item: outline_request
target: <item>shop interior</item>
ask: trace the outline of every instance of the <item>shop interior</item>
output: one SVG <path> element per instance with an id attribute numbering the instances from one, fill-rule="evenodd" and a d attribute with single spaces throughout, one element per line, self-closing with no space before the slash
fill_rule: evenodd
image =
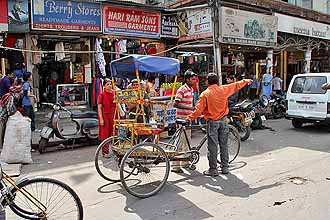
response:
<path id="1" fill-rule="evenodd" d="M 40 63 L 36 64 L 40 79 L 39 91 L 42 95 L 40 100 L 53 103 L 57 102 L 63 102 L 64 105 L 69 106 L 75 106 L 88 105 L 88 86 L 86 83 L 91 83 L 91 54 L 87 53 L 75 53 L 75 51 L 90 51 L 90 40 L 87 38 L 81 38 L 78 36 L 60 36 L 62 37 L 42 35 L 38 38 L 37 43 L 38 48 L 43 51 L 71 51 L 68 53 L 59 52 L 53 53 L 42 53 Z"/>

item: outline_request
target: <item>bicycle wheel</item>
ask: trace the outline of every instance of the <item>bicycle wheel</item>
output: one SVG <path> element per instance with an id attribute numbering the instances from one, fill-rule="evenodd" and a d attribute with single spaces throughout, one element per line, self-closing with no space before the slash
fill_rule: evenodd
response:
<path id="1" fill-rule="evenodd" d="M 72 220 L 83 220 L 83 207 L 81 201 L 78 196 L 74 191 L 74 190 L 64 183 L 54 179 L 40 177 L 38 178 L 27 179 L 17 184 L 18 190 L 15 188 L 11 190 L 14 200 L 9 206 L 14 213 L 26 219 L 51 220 L 61 219 Z"/>
<path id="2" fill-rule="evenodd" d="M 157 145 L 152 143 L 143 143 L 136 145 L 128 151 L 126 153 L 121 162 L 120 171 L 120 175 L 121 181 L 124 187 L 130 194 L 140 198 L 144 198 L 152 196 L 159 192 L 165 184 L 168 178 L 170 169 L 170 164 L 167 155 L 163 149 Z M 133 174 L 129 178 L 125 178 L 124 174 L 128 171 Z"/>
<path id="3" fill-rule="evenodd" d="M 114 146 L 121 147 L 125 147 L 125 145 L 131 144 L 127 140 L 116 137 L 118 136 L 113 136 L 104 140 L 98 147 L 96 151 L 95 156 L 94 163 L 95 161 L 95 167 L 99 175 L 106 180 L 114 182 L 119 182 L 120 180 L 119 174 L 120 168 L 120 163 L 121 159 L 116 152 L 112 151 Z"/>
<path id="4" fill-rule="evenodd" d="M 228 125 L 229 127 L 228 144 L 227 143 L 229 154 L 229 163 L 233 162 L 235 160 L 239 153 L 240 149 L 240 135 L 238 131 L 234 126 L 230 125 Z"/>

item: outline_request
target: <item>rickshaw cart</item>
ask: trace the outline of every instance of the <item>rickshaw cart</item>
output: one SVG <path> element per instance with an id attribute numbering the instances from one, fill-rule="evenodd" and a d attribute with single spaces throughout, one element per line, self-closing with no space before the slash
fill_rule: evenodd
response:
<path id="1" fill-rule="evenodd" d="M 183 120 L 176 120 L 179 129 L 167 143 L 159 141 L 159 135 L 164 129 L 165 125 L 167 104 L 163 102 L 146 99 L 145 95 L 145 88 L 141 86 L 140 79 L 146 73 L 156 73 L 169 75 L 175 77 L 174 83 L 176 83 L 176 75 L 180 69 L 180 65 L 178 60 L 170 58 L 152 56 L 136 55 L 132 55 L 111 62 L 111 76 L 114 78 L 136 78 L 138 82 L 137 88 L 132 88 L 125 90 L 119 90 L 115 92 L 115 101 L 117 105 L 116 117 L 114 125 L 114 134 L 99 145 L 95 154 L 95 166 L 98 173 L 105 179 L 112 182 L 117 182 L 121 181 L 125 189 L 131 194 L 137 197 L 144 198 L 152 196 L 160 191 L 167 181 L 170 170 L 170 161 L 189 161 L 191 170 L 196 168 L 195 164 L 199 161 L 199 151 L 206 141 L 206 135 L 197 147 L 191 147 L 184 129 L 188 124 Z M 132 118 L 128 119 L 120 119 L 119 104 L 135 105 L 136 109 Z M 164 114 L 155 114 L 152 116 L 154 120 L 148 121 L 145 112 L 146 107 L 154 108 L 157 104 L 157 111 L 162 108 Z M 184 152 L 180 151 L 182 131 L 189 146 L 189 152 Z M 236 129 L 233 135 L 234 141 L 238 141 L 236 146 L 239 148 L 239 135 Z M 173 89 L 170 102 L 172 103 L 174 95 L 174 87 Z M 149 136 L 153 138 L 140 138 Z"/>

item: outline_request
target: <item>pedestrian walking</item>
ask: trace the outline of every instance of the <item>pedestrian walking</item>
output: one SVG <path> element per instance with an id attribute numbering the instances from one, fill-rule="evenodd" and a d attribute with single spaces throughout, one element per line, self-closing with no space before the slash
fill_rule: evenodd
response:
<path id="1" fill-rule="evenodd" d="M 219 79 L 218 75 L 214 73 L 209 73 L 206 79 L 206 84 L 208 87 L 200 96 L 197 104 L 194 111 L 188 115 L 187 120 L 193 120 L 203 114 L 205 119 L 207 122 L 208 154 L 209 165 L 209 169 L 203 172 L 204 175 L 209 176 L 218 176 L 219 174 L 217 168 L 218 145 L 220 145 L 221 165 L 221 170 L 224 175 L 229 173 L 228 165 L 229 166 L 228 162 L 229 158 L 227 142 L 228 142 L 228 136 L 229 130 L 227 122 L 227 115 L 229 111 L 228 106 L 228 98 L 237 91 L 242 88 L 246 85 L 252 83 L 252 79 L 246 79 L 226 85 L 218 85 Z"/>
<path id="2" fill-rule="evenodd" d="M 185 84 L 179 88 L 176 94 L 174 106 L 176 108 L 177 112 L 177 118 L 180 119 L 186 119 L 187 116 L 194 110 L 193 103 L 193 88 L 192 88 L 196 83 L 196 78 L 194 77 L 198 76 L 193 72 L 191 71 L 187 71 L 184 75 L 185 80 Z M 191 143 L 191 129 L 186 129 L 187 137 L 188 141 L 184 138 L 181 145 L 178 150 L 178 151 L 183 152 L 185 152 L 189 150 L 189 145 L 187 142 Z M 172 162 L 173 167 L 172 172 L 180 173 L 184 173 L 181 167 L 185 168 L 189 166 L 189 162 L 185 162 L 176 161 Z"/>
<path id="3" fill-rule="evenodd" d="M 255 73 L 252 72 L 251 74 L 251 78 L 252 82 L 249 87 L 249 99 L 251 100 L 255 100 L 259 85 L 259 81 L 256 76 Z"/>
<path id="4" fill-rule="evenodd" d="M 24 81 L 22 85 L 23 91 L 23 96 L 22 105 L 24 110 L 24 114 L 22 115 L 29 117 L 31 120 L 31 130 L 34 131 L 35 129 L 35 115 L 33 107 L 33 105 L 36 101 L 36 97 L 32 94 L 32 88 L 30 84 L 31 80 L 32 80 L 32 76 L 31 72 L 27 72 L 27 73 L 23 75 L 23 81 Z"/>
<path id="5" fill-rule="evenodd" d="M 15 101 L 16 100 L 18 99 L 22 90 L 22 86 L 13 86 L 9 88 L 9 92 L 3 96 L 1 97 L 0 102 L 0 148 L 2 148 L 4 139 L 6 124 L 10 115 L 12 115 L 16 112 Z"/>
<path id="6" fill-rule="evenodd" d="M 273 78 L 271 74 L 270 73 L 266 73 L 263 75 L 262 84 L 262 94 L 267 96 L 267 97 L 269 100 L 271 95 L 272 89 L 272 78 Z"/>
<path id="7" fill-rule="evenodd" d="M 110 79 L 105 79 L 104 82 L 104 91 L 98 95 L 98 116 L 99 136 L 99 140 L 102 141 L 109 137 L 113 135 L 113 129 L 116 106 L 114 102 L 114 97 L 115 93 L 113 89 L 112 88 L 112 83 Z"/>
<path id="8" fill-rule="evenodd" d="M 278 73 L 277 73 L 273 79 L 272 80 L 273 86 L 273 90 L 276 94 L 281 95 L 282 93 L 282 84 L 283 80 L 280 77 Z"/>

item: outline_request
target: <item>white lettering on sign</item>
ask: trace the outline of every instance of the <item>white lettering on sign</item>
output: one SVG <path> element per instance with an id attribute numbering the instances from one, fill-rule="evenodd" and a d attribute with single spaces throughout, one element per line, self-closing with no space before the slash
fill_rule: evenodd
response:
<path id="1" fill-rule="evenodd" d="M 72 18 L 73 12 L 72 7 L 70 5 L 64 6 L 60 5 L 56 5 L 56 2 L 53 0 L 47 0 L 45 5 L 48 9 L 49 14 L 50 13 L 61 14 L 66 14 L 68 19 Z"/>
<path id="2" fill-rule="evenodd" d="M 78 2 L 77 7 L 73 12 L 72 2 L 68 1 L 67 5 L 66 6 L 62 5 L 57 5 L 55 1 L 53 0 L 47 0 L 45 6 L 47 9 L 48 13 L 62 14 L 66 14 L 66 16 L 69 20 L 70 19 L 73 17 L 73 13 L 74 11 L 75 15 L 82 16 L 101 16 L 101 12 L 100 8 L 92 8 L 86 7 L 84 3 L 79 3 Z"/>
<path id="3" fill-rule="evenodd" d="M 156 23 L 156 18 L 154 17 L 143 16 L 142 18 L 142 22 L 140 23 L 149 24 L 155 25 Z"/>
<path id="4" fill-rule="evenodd" d="M 82 3 L 78 3 L 77 6 L 77 10 L 76 8 L 75 13 L 76 15 L 93 16 L 101 16 L 101 10 L 98 8 L 92 8 L 84 7 L 86 6 Z"/>
<path id="5" fill-rule="evenodd" d="M 127 22 L 140 23 L 140 16 L 139 15 L 127 14 L 126 15 L 126 20 Z"/>
<path id="6" fill-rule="evenodd" d="M 108 15 L 108 20 L 115 21 L 124 21 L 125 17 L 125 14 L 123 13 L 119 13 L 110 11 Z"/>

